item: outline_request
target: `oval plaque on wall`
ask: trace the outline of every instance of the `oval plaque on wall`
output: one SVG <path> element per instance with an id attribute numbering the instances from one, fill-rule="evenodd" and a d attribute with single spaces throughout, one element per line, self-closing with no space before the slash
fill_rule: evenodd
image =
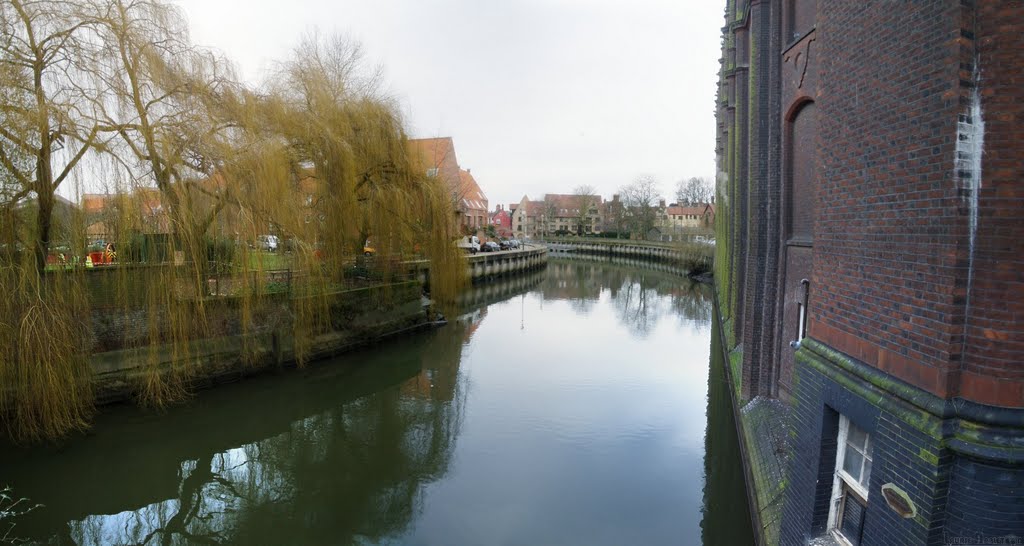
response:
<path id="1" fill-rule="evenodd" d="M 888 506 L 895 512 L 904 518 L 913 518 L 917 513 L 916 506 L 904 490 L 892 483 L 886 483 L 881 488 L 881 492 Z"/>

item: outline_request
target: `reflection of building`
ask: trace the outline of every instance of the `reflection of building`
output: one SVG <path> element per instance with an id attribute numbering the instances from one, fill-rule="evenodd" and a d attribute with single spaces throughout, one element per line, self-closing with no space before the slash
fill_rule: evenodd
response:
<path id="1" fill-rule="evenodd" d="M 1024 65 L 1024 4 L 1017 2 L 792 0 L 787 2 L 728 1 L 718 105 L 719 187 L 715 276 L 742 401 L 775 397 L 791 404 L 790 460 L 784 487 L 760 492 L 772 499 L 761 516 L 779 544 L 805 544 L 808 537 L 827 535 L 856 544 L 924 544 L 1013 541 L 1024 535 L 1024 295 L 1024 165 L 1024 90 L 1019 75 Z"/>
<path id="2" fill-rule="evenodd" d="M 542 285 L 544 300 L 588 300 L 597 301 L 603 288 L 608 284 L 608 268 L 603 264 L 597 263 L 557 261 L 549 261 L 547 268 L 547 274 Z"/>

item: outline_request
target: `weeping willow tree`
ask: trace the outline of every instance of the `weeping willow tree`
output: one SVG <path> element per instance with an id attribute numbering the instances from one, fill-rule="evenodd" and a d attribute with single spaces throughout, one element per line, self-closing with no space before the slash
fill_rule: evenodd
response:
<path id="1" fill-rule="evenodd" d="M 148 0 L 112 0 L 95 4 L 96 24 L 103 43 L 101 76 L 109 94 L 96 107 L 106 127 L 113 127 L 119 136 L 121 163 L 134 191 L 149 184 L 155 185 L 159 211 L 166 223 L 161 255 L 174 257 L 171 264 L 149 270 L 145 293 L 148 334 L 136 341 L 148 347 L 147 370 L 139 390 L 139 400 L 145 404 L 160 406 L 183 397 L 194 369 L 187 365 L 191 360 L 191 341 L 208 329 L 206 286 L 210 271 L 207 253 L 209 228 L 227 205 L 233 188 L 214 175 L 218 165 L 231 160 L 230 130 L 238 124 L 228 116 L 223 103 L 232 104 L 239 89 L 225 61 L 189 42 L 186 22 L 172 6 Z M 127 307 L 138 304 L 136 286 L 125 279 L 118 283 L 117 299 Z M 120 240 L 117 245 L 124 249 L 131 241 Z M 145 203 L 134 206 L 135 211 L 145 210 Z M 138 219 L 124 218 L 138 226 Z M 133 233 L 128 228 L 118 232 Z"/>
<path id="2" fill-rule="evenodd" d="M 345 315 L 337 311 L 356 269 L 379 286 L 370 305 L 386 307 L 396 302 L 388 288 L 409 277 L 409 256 L 430 258 L 432 298 L 450 306 L 464 281 L 464 265 L 455 244 L 454 213 L 448 189 L 439 180 L 416 175 L 426 171 L 411 154 L 397 105 L 380 92 L 378 73 L 367 68 L 358 44 L 340 38 L 306 37 L 262 89 L 247 89 L 233 77 L 230 62 L 189 42 L 186 23 L 176 8 L 156 0 L 14 1 L 0 6 L 4 54 L 0 66 L 0 287 L 9 297 L 0 302 L 0 417 L 8 435 L 21 439 L 54 438 L 87 425 L 93 405 L 89 353 L 96 347 L 134 350 L 145 362 L 135 390 L 140 403 L 158 407 L 186 397 L 191 381 L 202 373 L 197 347 L 240 334 L 244 340 L 243 361 L 255 358 L 254 335 L 288 324 L 299 364 L 306 362 L 319 335 L 344 327 Z M 57 187 L 77 170 L 84 157 L 111 195 L 103 209 L 72 221 L 61 243 L 69 255 L 84 257 L 86 231 L 110 244 L 96 256 L 119 264 L 100 273 L 55 263 L 50 249 Z M 289 249 L 272 256 L 252 243 L 273 234 Z M 287 268 L 288 293 L 272 290 L 273 270 Z M 26 221 L 25 201 L 33 201 L 33 221 Z M 362 256 L 368 240 L 376 250 L 373 257 Z"/>
<path id="3" fill-rule="evenodd" d="M 261 183 L 269 192 L 245 192 L 248 210 L 260 211 L 299 247 L 295 266 L 310 273 L 308 287 L 319 293 L 330 292 L 330 287 L 339 283 L 348 263 L 362 260 L 364 246 L 370 240 L 377 253 L 376 267 L 385 282 L 405 273 L 395 261 L 378 258 L 422 253 L 431 258 L 431 286 L 433 296 L 443 303 L 451 303 L 463 279 L 461 258 L 452 242 L 456 236 L 448 189 L 436 180 L 414 175 L 425 170 L 415 167 L 396 105 L 379 94 L 376 74 L 366 69 L 359 45 L 337 36 L 325 39 L 315 34 L 304 39 L 271 82 L 260 106 L 260 127 L 270 135 L 261 142 Z M 325 298 L 299 298 L 296 305 L 296 339 L 300 362 L 305 348 L 300 344 L 330 325 L 328 303 Z M 277 212 L 282 194 L 302 195 L 305 200 L 297 215 Z"/>
<path id="4" fill-rule="evenodd" d="M 100 129 L 79 106 L 88 103 L 97 89 L 89 84 L 93 47 L 90 24 L 76 4 L 57 0 L 11 0 L 0 4 L 0 178 L 4 186 L 0 210 L 0 303 L 0 413 L 6 416 L 2 424 L 8 435 L 24 439 L 54 437 L 86 425 L 92 406 L 92 390 L 81 342 L 84 332 L 81 319 L 87 307 L 78 275 L 51 276 L 45 272 L 54 236 L 54 212 L 59 200 L 56 192 L 73 173 L 88 150 L 99 145 Z M 77 240 L 65 222 L 62 238 L 65 244 Z"/>

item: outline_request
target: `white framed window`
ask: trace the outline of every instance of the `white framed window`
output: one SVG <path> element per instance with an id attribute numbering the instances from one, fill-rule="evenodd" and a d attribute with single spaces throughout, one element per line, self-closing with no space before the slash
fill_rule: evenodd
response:
<path id="1" fill-rule="evenodd" d="M 872 444 L 870 434 L 854 424 L 845 415 L 840 415 L 835 471 L 828 523 L 828 529 L 838 542 L 852 546 L 860 546 L 869 494 L 870 477 L 872 465 Z"/>
<path id="2" fill-rule="evenodd" d="M 437 167 L 434 167 L 427 169 L 426 174 L 429 177 L 436 177 L 438 174 L 438 169 Z"/>

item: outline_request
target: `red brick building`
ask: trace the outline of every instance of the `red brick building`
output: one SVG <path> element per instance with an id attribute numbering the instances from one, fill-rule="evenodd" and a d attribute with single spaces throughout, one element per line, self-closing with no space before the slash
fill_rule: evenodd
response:
<path id="1" fill-rule="evenodd" d="M 410 139 L 408 145 L 414 166 L 426 176 L 439 178 L 449 187 L 458 218 L 458 222 L 466 231 L 475 231 L 485 228 L 489 220 L 488 199 L 469 170 L 461 168 L 457 160 L 453 141 L 451 137 Z"/>
<path id="2" fill-rule="evenodd" d="M 503 205 L 498 205 L 497 210 L 490 215 L 490 224 L 494 226 L 499 238 L 511 238 L 513 233 L 512 226 L 512 218 L 508 210 L 504 210 Z"/>
<path id="3" fill-rule="evenodd" d="M 816 536 L 857 544 L 944 544 L 963 537 L 1024 537 L 1024 264 L 1024 50 L 1024 3 L 965 0 L 916 2 L 816 0 L 728 0 L 718 110 L 718 189 L 716 279 L 727 348 L 735 361 L 740 405 L 758 399 L 780 399 L 790 406 L 785 488 L 776 491 L 780 515 L 754 501 L 754 513 L 770 541 L 799 545 Z M 855 471 L 845 468 L 845 455 L 868 461 Z"/>

